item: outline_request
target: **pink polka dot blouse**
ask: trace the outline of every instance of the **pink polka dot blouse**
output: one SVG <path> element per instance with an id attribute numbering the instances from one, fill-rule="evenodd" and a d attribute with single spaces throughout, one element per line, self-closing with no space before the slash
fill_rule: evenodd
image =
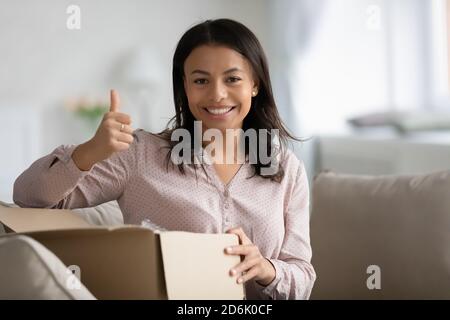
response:
<path id="1" fill-rule="evenodd" d="M 167 149 L 161 149 L 167 142 L 143 130 L 136 130 L 134 141 L 128 150 L 114 154 L 108 159 L 96 164 L 88 171 L 80 171 L 71 158 L 75 146 L 60 146 L 50 154 L 37 160 L 17 178 L 14 187 L 14 202 L 22 207 L 61 208 L 70 209 L 95 206 L 116 199 L 127 224 L 140 224 L 145 218 L 164 229 L 203 233 L 223 233 L 234 227 L 240 227 L 276 269 L 276 277 L 268 286 L 262 286 L 253 280 L 246 282 L 245 286 L 247 299 L 308 299 L 316 277 L 314 269 L 310 262 L 312 254 L 309 235 L 309 189 L 304 165 L 289 149 L 280 164 L 286 172 L 281 184 L 256 175 L 248 179 L 254 172 L 253 166 L 247 162 L 243 164 L 229 183 L 225 185 L 216 173 L 213 165 L 204 164 L 206 174 L 199 166 L 196 171 L 192 166 L 185 166 L 185 175 L 181 174 L 176 166 L 166 167 Z"/>

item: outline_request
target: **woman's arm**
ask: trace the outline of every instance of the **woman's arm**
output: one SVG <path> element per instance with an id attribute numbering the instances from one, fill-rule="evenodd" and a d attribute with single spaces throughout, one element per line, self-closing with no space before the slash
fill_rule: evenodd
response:
<path id="1" fill-rule="evenodd" d="M 123 191 L 124 183 L 129 176 L 130 172 L 129 162 L 134 152 L 122 152 L 129 149 L 134 140 L 132 128 L 130 128 L 131 120 L 129 116 L 119 112 L 120 101 L 117 92 L 111 89 L 111 102 L 110 111 L 106 113 L 94 137 L 87 142 L 78 146 L 61 146 L 52 153 L 34 162 L 31 167 L 19 176 L 14 185 L 13 199 L 16 204 L 25 207 L 66 208 L 76 208 L 92 206 L 118 198 Z"/>
<path id="2" fill-rule="evenodd" d="M 279 257 L 276 259 L 267 259 L 274 265 L 276 277 L 267 287 L 260 286 L 261 291 L 272 299 L 309 299 L 316 278 L 316 274 L 311 263 L 312 252 L 310 244 L 309 225 L 309 188 L 305 169 L 303 163 L 299 163 L 298 172 L 294 187 L 285 214 L 285 236 Z"/>
<path id="3" fill-rule="evenodd" d="M 60 146 L 50 154 L 41 158 L 36 161 L 16 179 L 14 186 L 13 197 L 14 202 L 22 207 L 57 208 L 65 208 L 70 209 L 94 206 L 109 201 L 117 199 L 123 193 L 124 187 L 129 178 L 132 169 L 130 165 L 134 160 L 134 147 L 126 151 L 114 154 L 108 159 L 98 162 L 85 172 L 76 166 L 72 155 L 77 146 Z"/>

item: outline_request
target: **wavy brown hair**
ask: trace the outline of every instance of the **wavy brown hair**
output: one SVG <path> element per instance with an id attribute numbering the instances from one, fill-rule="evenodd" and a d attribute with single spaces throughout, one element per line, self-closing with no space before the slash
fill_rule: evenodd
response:
<path id="1" fill-rule="evenodd" d="M 170 119 L 165 130 L 156 134 L 168 142 L 167 167 L 170 160 L 171 151 L 178 141 L 171 141 L 172 132 L 177 129 L 186 129 L 194 137 L 194 123 L 195 119 L 189 108 L 187 96 L 184 87 L 184 64 L 187 58 L 194 49 L 203 45 L 218 45 L 227 47 L 236 51 L 246 58 L 251 65 L 258 88 L 258 94 L 252 100 L 250 110 L 243 122 L 243 128 L 244 132 L 248 129 L 267 129 L 267 144 L 268 156 L 273 157 L 280 151 L 283 155 L 289 139 L 303 141 L 290 134 L 280 118 L 273 96 L 267 61 L 262 46 L 252 31 L 242 24 L 236 21 L 228 19 L 219 19 L 215 20 L 207 20 L 192 27 L 186 31 L 179 41 L 174 54 L 172 75 L 173 85 L 173 93 L 176 115 Z M 282 166 L 278 166 L 278 171 L 271 175 L 261 174 L 261 168 L 271 165 L 261 163 L 258 152 L 256 152 L 257 161 L 253 165 L 255 169 L 255 174 L 265 178 L 269 178 L 280 183 L 285 173 Z M 271 154 L 272 139 L 271 135 L 272 129 L 278 129 L 279 146 L 276 154 Z M 245 155 L 249 154 L 249 141 L 245 140 Z M 179 171 L 184 174 L 183 164 L 178 164 Z M 256 147 L 259 152 L 259 135 L 257 134 L 258 143 Z M 193 139 L 191 143 L 193 149 Z"/>

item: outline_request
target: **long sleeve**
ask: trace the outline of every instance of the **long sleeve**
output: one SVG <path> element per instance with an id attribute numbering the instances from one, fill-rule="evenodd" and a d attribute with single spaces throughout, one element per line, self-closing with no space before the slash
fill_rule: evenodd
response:
<path id="1" fill-rule="evenodd" d="M 17 178 L 14 185 L 13 198 L 14 202 L 22 207 L 57 208 L 70 209 L 95 206 L 105 202 L 117 199 L 122 193 L 130 174 L 129 162 L 126 158 L 131 156 L 130 150 L 114 154 L 108 159 L 95 164 L 89 171 L 81 171 L 72 160 L 72 154 L 76 146 L 67 146 L 63 145 L 55 149 L 52 153 L 37 160 Z"/>
<path id="2" fill-rule="evenodd" d="M 309 227 L 309 188 L 305 169 L 302 162 L 298 168 L 298 172 L 294 187 L 285 212 L 285 235 L 279 257 L 276 259 L 269 259 L 276 271 L 276 277 L 268 286 L 264 287 L 260 286 L 261 292 L 271 299 L 309 299 L 316 277 L 315 271 L 311 263 L 312 252 L 310 244 Z"/>

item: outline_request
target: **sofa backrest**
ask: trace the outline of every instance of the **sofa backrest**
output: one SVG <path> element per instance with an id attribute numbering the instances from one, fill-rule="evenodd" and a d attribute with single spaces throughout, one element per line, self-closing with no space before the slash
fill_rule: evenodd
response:
<path id="1" fill-rule="evenodd" d="M 315 177 L 312 188 L 311 241 L 313 255 L 312 262 L 317 274 L 317 279 L 311 296 L 312 299 L 450 299 L 450 172 L 446 171 L 424 175 L 404 176 L 368 176 L 336 174 L 331 172 L 322 172 Z"/>

